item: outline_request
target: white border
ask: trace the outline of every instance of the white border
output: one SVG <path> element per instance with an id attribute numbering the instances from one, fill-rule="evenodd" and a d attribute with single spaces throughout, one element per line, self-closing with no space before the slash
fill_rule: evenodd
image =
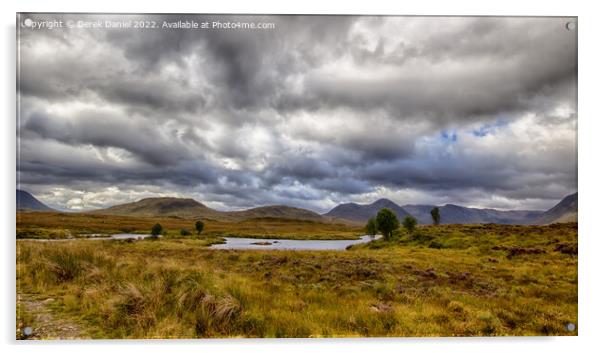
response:
<path id="1" fill-rule="evenodd" d="M 143 345 L 146 353 L 171 351 L 186 352 L 200 351 L 279 352 L 362 352 L 373 349 L 386 352 L 397 352 L 404 350 L 426 352 L 536 352 L 559 352 L 590 351 L 602 346 L 598 340 L 601 314 L 600 268 L 601 270 L 602 234 L 598 223 L 601 201 L 600 186 L 602 182 L 600 171 L 601 136 L 600 83 L 600 18 L 602 14 L 592 0 L 588 6 L 574 1 L 538 1 L 510 0 L 493 2 L 472 0 L 436 1 L 401 1 L 365 0 L 354 3 L 347 1 L 304 0 L 298 2 L 258 0 L 250 1 L 202 1 L 188 2 L 173 0 L 164 2 L 105 0 L 95 2 L 71 0 L 25 0 L 10 2 L 0 2 L 0 15 L 2 26 L 0 57 L 3 82 L 1 86 L 0 101 L 4 114 L 2 120 L 1 187 L 2 208 L 0 217 L 3 258 L 1 289 L 2 294 L 0 328 L 4 351 L 80 352 L 84 350 L 92 352 L 104 352 L 108 349 L 129 349 Z M 14 342 L 15 255 L 14 251 L 15 209 L 14 197 L 15 187 L 15 15 L 16 11 L 47 12 L 178 12 L 205 13 L 277 13 L 437 15 L 518 15 L 579 16 L 579 220 L 579 337 L 493 338 L 379 339 L 249 340 L 158 341 L 106 341 L 56 343 Z"/>

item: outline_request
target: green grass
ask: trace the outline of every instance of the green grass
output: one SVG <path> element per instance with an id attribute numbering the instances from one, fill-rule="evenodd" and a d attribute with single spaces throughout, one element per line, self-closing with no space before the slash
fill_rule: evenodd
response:
<path id="1" fill-rule="evenodd" d="M 17 243 L 17 280 L 19 292 L 49 296 L 57 299 L 53 310 L 85 323 L 87 331 L 96 338 L 290 337 L 427 336 L 536 335 L 577 335 L 564 329 L 567 322 L 577 323 L 577 251 L 577 241 L 577 224 L 546 226 L 509 226 L 487 225 L 420 227 L 411 235 L 399 230 L 391 242 L 378 241 L 353 247 L 348 251 L 208 250 L 204 240 L 172 239 L 133 242 L 107 241 L 36 242 L 23 240 Z"/>

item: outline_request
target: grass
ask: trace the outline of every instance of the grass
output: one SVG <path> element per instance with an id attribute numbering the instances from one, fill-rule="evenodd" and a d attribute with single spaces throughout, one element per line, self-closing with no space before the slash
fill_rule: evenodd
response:
<path id="1" fill-rule="evenodd" d="M 412 235 L 399 230 L 390 243 L 379 240 L 342 251 L 212 250 L 205 247 L 207 241 L 190 239 L 126 242 L 121 241 L 17 242 L 17 280 L 19 292 L 56 298 L 53 310 L 85 322 L 87 332 L 96 338 L 289 337 L 426 336 L 575 335 L 578 331 L 568 332 L 564 325 L 577 322 L 577 224 L 546 226 L 520 226 L 484 225 L 420 227 Z"/>
<path id="2" fill-rule="evenodd" d="M 196 220 L 168 217 L 159 218 L 101 215 L 77 213 L 37 212 L 17 212 L 17 238 L 22 239 L 30 238 L 39 239 L 60 239 L 83 236 L 89 234 L 143 233 L 148 234 L 155 223 L 160 223 L 167 232 L 168 236 L 176 238 L 186 238 L 180 234 L 182 229 L 190 230 L 194 234 L 194 224 Z M 223 222 L 211 220 L 202 220 L 205 224 L 202 236 L 220 236 L 266 238 L 311 239 L 356 239 L 363 231 L 361 227 L 340 224 L 320 223 L 311 221 L 268 218 L 258 218 L 237 222 Z"/>
<path id="3" fill-rule="evenodd" d="M 21 303 L 17 303 L 16 308 L 16 315 L 17 319 L 16 324 L 16 339 L 19 340 L 27 339 L 27 337 L 24 333 L 24 328 L 29 327 L 34 327 L 35 320 L 32 313 L 28 312 Z"/>

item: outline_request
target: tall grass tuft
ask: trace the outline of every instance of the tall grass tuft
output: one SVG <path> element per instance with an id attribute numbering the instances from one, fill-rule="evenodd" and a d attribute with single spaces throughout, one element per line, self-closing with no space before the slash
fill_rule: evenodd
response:
<path id="1" fill-rule="evenodd" d="M 79 255 L 69 251 L 63 252 L 54 251 L 47 255 L 47 267 L 51 273 L 55 275 L 57 282 L 61 282 L 70 281 L 77 277 L 82 271 L 84 266 Z"/>
<path id="2" fill-rule="evenodd" d="M 203 285 L 199 280 L 199 276 L 192 276 L 185 279 L 183 286 L 180 290 L 180 293 L 178 297 L 178 315 L 181 317 L 185 313 L 190 312 L 194 312 L 199 304 L 200 304 L 207 294 L 205 289 Z"/>
<path id="3" fill-rule="evenodd" d="M 217 298 L 212 295 L 205 295 L 196 310 L 195 325 L 195 331 L 198 336 L 210 336 L 213 332 L 223 334 L 228 334 L 232 332 L 232 329 L 236 327 L 236 321 L 239 319 L 243 309 L 236 299 L 228 295 L 221 298 Z"/>

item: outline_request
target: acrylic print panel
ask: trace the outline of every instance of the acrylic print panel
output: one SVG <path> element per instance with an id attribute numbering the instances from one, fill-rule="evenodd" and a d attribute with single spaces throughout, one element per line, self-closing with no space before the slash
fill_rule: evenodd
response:
<path id="1" fill-rule="evenodd" d="M 21 13 L 17 15 L 18 76 L 17 81 L 17 339 L 219 338 L 577 335 L 577 60 L 577 18 L 550 17 L 482 17 L 233 15 Z"/>

